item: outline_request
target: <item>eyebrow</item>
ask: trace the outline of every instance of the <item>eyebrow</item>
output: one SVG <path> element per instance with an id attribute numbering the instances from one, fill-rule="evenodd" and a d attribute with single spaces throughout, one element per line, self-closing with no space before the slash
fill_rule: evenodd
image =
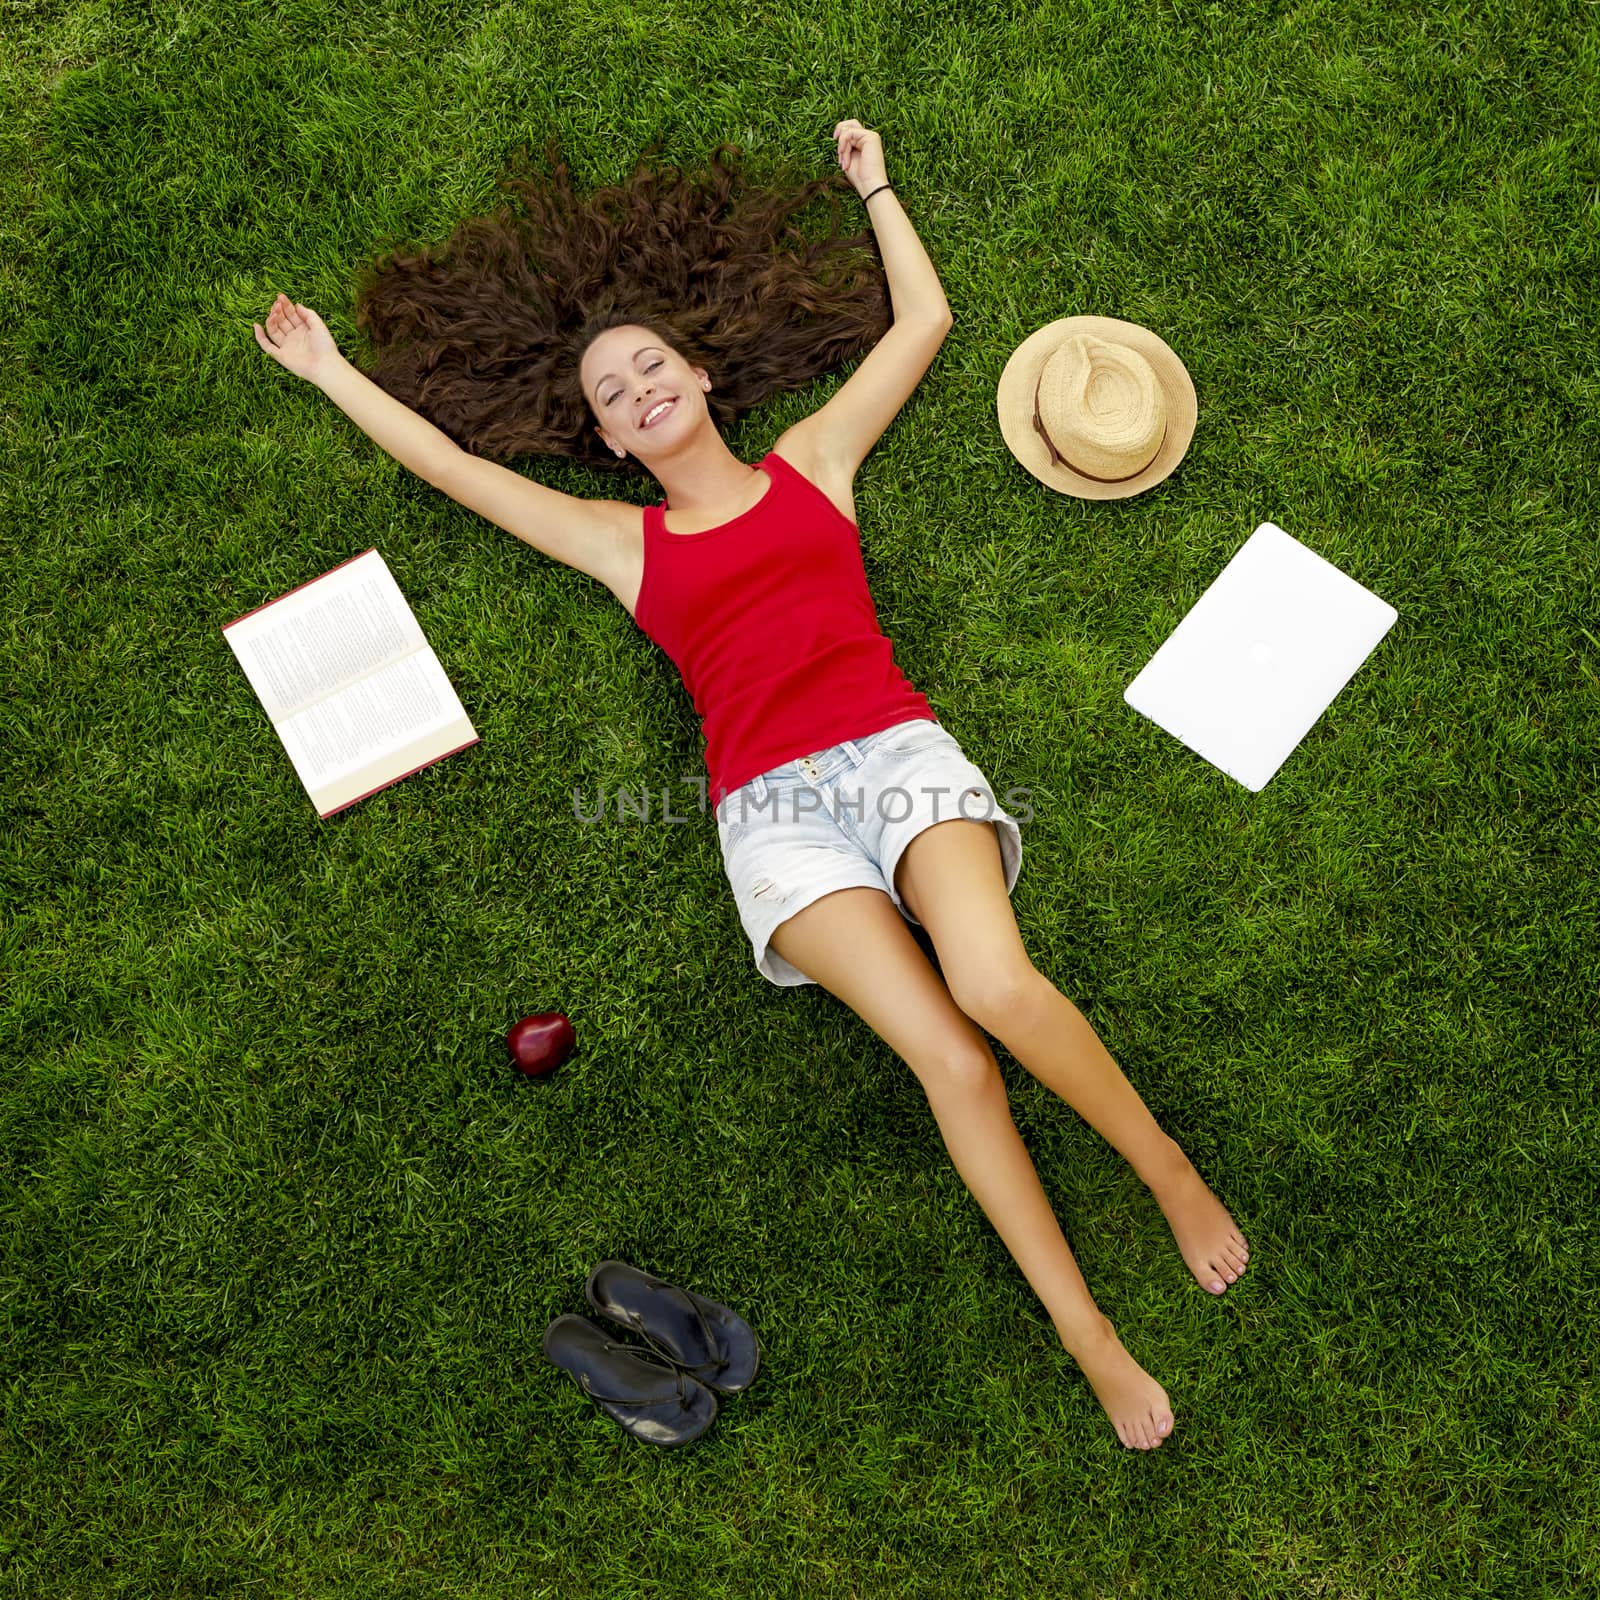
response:
<path id="1" fill-rule="evenodd" d="M 617 375 L 608 373 L 602 376 L 597 382 L 595 393 L 596 399 L 600 400 L 600 389 L 608 381 L 614 379 Z M 648 346 L 642 348 L 635 352 L 633 359 L 636 363 L 639 357 L 651 350 L 660 350 L 662 347 Z"/>

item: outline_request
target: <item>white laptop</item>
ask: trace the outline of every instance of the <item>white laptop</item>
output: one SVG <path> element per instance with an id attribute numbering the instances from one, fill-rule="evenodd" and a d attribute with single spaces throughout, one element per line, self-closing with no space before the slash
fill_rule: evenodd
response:
<path id="1" fill-rule="evenodd" d="M 1252 534 L 1125 691 L 1125 702 L 1252 791 L 1263 788 L 1398 618 L 1394 608 L 1272 523 L 1263 523 Z"/>

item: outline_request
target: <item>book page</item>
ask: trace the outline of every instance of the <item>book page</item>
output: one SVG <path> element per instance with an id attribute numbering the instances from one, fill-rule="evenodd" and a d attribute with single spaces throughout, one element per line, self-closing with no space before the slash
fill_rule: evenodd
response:
<path id="1" fill-rule="evenodd" d="M 426 648 L 426 640 L 406 600 L 378 551 L 373 550 L 232 624 L 223 631 L 274 725 L 303 713 L 310 707 L 390 666 L 415 650 Z M 307 751 L 322 748 L 314 735 L 307 742 Z M 342 740 L 330 733 L 328 749 L 336 749 Z M 356 723 L 366 720 L 364 713 L 355 713 Z"/>
<path id="2" fill-rule="evenodd" d="M 465 712 L 433 650 L 425 644 L 421 649 L 276 725 L 277 730 L 301 780 L 311 791 L 361 768 L 365 768 L 418 739 L 463 720 Z"/>

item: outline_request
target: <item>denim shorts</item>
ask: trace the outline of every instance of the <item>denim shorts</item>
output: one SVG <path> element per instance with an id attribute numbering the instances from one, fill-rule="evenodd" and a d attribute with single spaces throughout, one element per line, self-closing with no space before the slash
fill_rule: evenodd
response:
<path id="1" fill-rule="evenodd" d="M 777 926 L 826 894 L 847 887 L 873 887 L 885 892 L 908 922 L 918 922 L 895 890 L 894 876 L 901 855 L 915 835 L 936 823 L 963 817 L 995 824 L 1008 895 L 1017 881 L 1022 859 L 1018 821 L 1000 808 L 986 777 L 963 753 L 956 739 L 938 722 L 916 718 L 859 739 L 845 741 L 774 768 L 725 795 L 716 812 L 723 862 L 759 972 L 777 986 L 797 986 L 815 982 L 768 946 Z"/>

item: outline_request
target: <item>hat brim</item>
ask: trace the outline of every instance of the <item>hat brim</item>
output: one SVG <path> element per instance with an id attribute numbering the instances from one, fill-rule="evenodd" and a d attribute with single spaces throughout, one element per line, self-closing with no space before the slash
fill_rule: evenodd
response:
<path id="1" fill-rule="evenodd" d="M 1103 500 L 1126 498 L 1158 484 L 1173 472 L 1187 452 L 1197 421 L 1197 397 L 1191 378 L 1179 357 L 1157 334 L 1140 325 L 1105 316 L 1077 315 L 1058 319 L 1036 330 L 1013 352 L 998 382 L 997 401 L 999 424 L 1006 443 L 1021 464 L 1041 482 L 1058 491 L 1086 499 Z M 1043 367 L 1062 340 L 1081 333 L 1127 345 L 1148 359 L 1160 384 L 1168 417 L 1164 439 L 1153 460 L 1138 474 L 1118 482 L 1100 482 L 1052 460 L 1048 446 L 1033 425 L 1036 389 Z"/>

